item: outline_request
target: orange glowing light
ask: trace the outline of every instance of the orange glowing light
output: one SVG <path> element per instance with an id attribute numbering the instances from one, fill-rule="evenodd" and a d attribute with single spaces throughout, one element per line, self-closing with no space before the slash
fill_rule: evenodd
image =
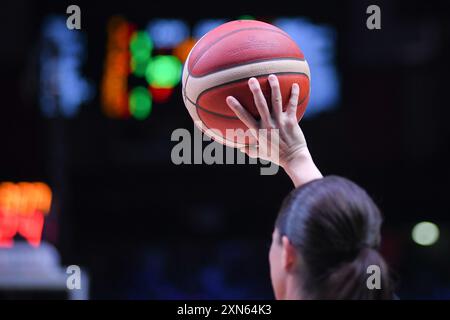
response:
<path id="1" fill-rule="evenodd" d="M 136 28 L 121 17 L 114 17 L 109 20 L 107 30 L 108 34 L 107 47 L 107 53 L 105 61 L 104 72 L 101 87 L 101 99 L 103 111 L 108 116 L 114 118 L 125 118 L 129 117 L 128 98 L 128 75 L 131 73 L 129 59 L 130 61 L 129 45 L 130 37 Z"/>
<path id="2" fill-rule="evenodd" d="M 185 62 L 190 52 L 194 45 L 195 45 L 196 41 L 194 38 L 188 38 L 182 42 L 174 49 L 173 54 L 174 55 L 183 63 Z"/>
<path id="3" fill-rule="evenodd" d="M 31 245 L 36 246 L 40 245 L 44 221 L 44 216 L 50 212 L 52 198 L 52 194 L 51 190 L 47 184 L 40 182 L 22 182 L 18 183 L 4 182 L 0 184 L 0 247 L 9 247 L 13 245 L 13 239 L 16 234 L 22 235 Z"/>

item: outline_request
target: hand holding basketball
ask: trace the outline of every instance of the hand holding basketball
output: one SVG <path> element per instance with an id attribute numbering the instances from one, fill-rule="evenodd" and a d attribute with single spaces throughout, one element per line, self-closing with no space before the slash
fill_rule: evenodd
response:
<path id="1" fill-rule="evenodd" d="M 227 97 L 226 101 L 229 107 L 234 111 L 237 116 L 249 129 L 253 129 L 256 133 L 260 129 L 267 129 L 267 135 L 254 135 L 258 142 L 258 146 L 247 146 L 240 149 L 251 157 L 259 157 L 274 162 L 283 167 L 289 166 L 287 165 L 302 152 L 307 150 L 305 137 L 298 124 L 296 114 L 300 91 L 298 84 L 294 83 L 291 90 L 291 96 L 284 109 L 278 78 L 274 75 L 270 75 L 268 79 L 271 90 L 271 98 L 272 110 L 270 113 L 268 105 L 260 86 L 259 82 L 254 78 L 250 78 L 248 84 L 253 96 L 255 104 L 261 119 L 260 121 L 256 120 L 238 100 L 231 96 Z M 277 129 L 279 136 L 278 145 L 274 145 L 271 137 L 272 129 Z M 274 158 L 270 150 L 278 152 L 278 159 Z"/>

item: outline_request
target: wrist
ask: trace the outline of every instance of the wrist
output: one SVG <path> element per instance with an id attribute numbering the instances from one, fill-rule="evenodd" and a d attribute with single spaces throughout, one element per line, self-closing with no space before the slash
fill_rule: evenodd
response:
<path id="1" fill-rule="evenodd" d="M 318 179 L 323 177 L 319 170 L 314 163 L 311 155 L 309 151 L 306 146 L 284 161 L 282 167 L 290 177 L 296 187 L 298 187 L 304 184 L 313 180 Z"/>
<path id="2" fill-rule="evenodd" d="M 282 160 L 284 161 L 280 161 L 280 165 L 283 169 L 287 171 L 291 169 L 294 169 L 303 163 L 310 161 L 312 162 L 312 157 L 307 147 L 308 146 L 304 146 L 293 152 L 291 152 L 289 156 L 285 157 L 286 158 Z"/>

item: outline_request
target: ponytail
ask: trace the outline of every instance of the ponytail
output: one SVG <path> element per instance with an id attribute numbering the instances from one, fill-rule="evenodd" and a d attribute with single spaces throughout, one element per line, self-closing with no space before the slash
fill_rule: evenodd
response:
<path id="1" fill-rule="evenodd" d="M 287 237 L 301 256 L 304 263 L 300 266 L 298 272 L 301 280 L 302 296 L 311 299 L 393 299 L 392 286 L 387 265 L 378 251 L 382 218 L 379 209 L 367 193 L 354 183 L 344 178 L 333 176 L 329 176 L 308 183 L 294 190 L 284 201 L 276 222 L 276 227 L 281 235 Z M 379 280 L 380 288 L 373 287 L 372 279 Z M 372 270 L 367 267 L 376 266 Z"/>
<path id="2" fill-rule="evenodd" d="M 336 268 L 331 270 L 322 283 L 323 287 L 317 292 L 323 296 L 315 297 L 318 299 L 336 299 L 367 300 L 392 299 L 391 282 L 387 265 L 382 257 L 376 249 L 367 247 L 360 250 L 358 256 L 352 261 L 342 263 Z M 379 284 L 376 278 L 375 284 L 368 278 L 372 276 L 379 277 Z M 371 270 L 370 266 L 375 266 L 374 271 L 380 273 L 374 274 Z"/>

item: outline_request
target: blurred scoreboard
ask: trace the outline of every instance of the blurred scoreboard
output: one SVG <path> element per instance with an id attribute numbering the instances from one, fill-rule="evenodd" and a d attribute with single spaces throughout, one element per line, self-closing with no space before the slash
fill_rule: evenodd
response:
<path id="1" fill-rule="evenodd" d="M 86 105 L 97 94 L 103 113 L 109 118 L 145 120 L 151 115 L 153 109 L 172 100 L 174 91 L 179 89 L 183 64 L 196 41 L 213 28 L 233 19 L 255 19 L 251 16 L 243 16 L 230 19 L 204 19 L 191 23 L 181 19 L 153 18 L 141 29 L 134 22 L 121 16 L 110 16 L 106 27 L 105 52 L 100 83 L 94 84 L 83 76 L 80 70 L 87 57 L 88 50 L 85 31 L 75 32 L 67 29 L 64 16 L 48 16 L 43 23 L 40 62 L 40 91 L 42 113 L 48 117 L 62 116 L 69 118 L 75 116 L 82 105 Z M 276 17 L 272 19 L 260 19 L 256 19 L 271 23 L 286 31 L 298 44 L 305 54 L 311 69 L 312 77 L 312 87 L 310 103 L 305 116 L 306 118 L 337 107 L 340 97 L 340 86 L 338 73 L 335 61 L 337 36 L 334 27 L 314 23 L 303 17 Z"/>

